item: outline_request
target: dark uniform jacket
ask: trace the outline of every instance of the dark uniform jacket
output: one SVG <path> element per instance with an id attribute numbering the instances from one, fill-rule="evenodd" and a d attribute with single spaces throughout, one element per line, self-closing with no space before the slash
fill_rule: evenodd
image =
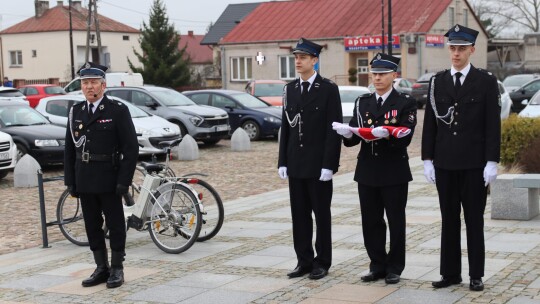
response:
<path id="1" fill-rule="evenodd" d="M 408 182 L 412 180 L 408 159 L 407 147 L 411 142 L 416 124 L 416 101 L 407 95 L 393 90 L 378 111 L 375 93 L 361 95 L 356 101 L 353 116 L 349 125 L 355 127 L 372 128 L 380 126 L 408 127 L 412 133 L 399 139 L 390 135 L 388 139 L 382 139 L 371 141 L 367 141 L 355 135 L 348 139 L 344 137 L 344 145 L 348 147 L 362 143 L 358 158 L 354 179 L 360 184 L 371 186 L 389 186 Z"/>
<path id="2" fill-rule="evenodd" d="M 442 71 L 434 75 L 434 94 L 435 104 L 439 115 L 445 115 L 451 106 L 455 107 L 453 121 L 448 125 L 435 117 L 431 102 L 431 97 L 429 93 L 432 89 L 433 82 L 430 81 L 424 121 L 422 143 L 422 159 L 433 159 L 434 166 L 449 170 L 460 170 L 478 168 L 483 168 L 487 161 L 499 162 L 500 154 L 501 129 L 500 124 L 500 97 L 496 78 L 490 73 L 472 66 L 456 97 L 453 78 L 449 70 Z M 444 120 L 449 123 L 450 118 Z"/>
<path id="3" fill-rule="evenodd" d="M 115 193 L 117 183 L 128 187 L 132 180 L 137 160 L 139 148 L 134 126 L 128 109 L 125 105 L 109 100 L 105 95 L 90 119 L 86 101 L 72 106 L 73 113 L 72 120 L 68 122 L 66 137 L 64 170 L 65 174 L 65 186 L 75 186 L 76 193 Z M 111 161 L 95 161 L 83 162 L 80 155 L 84 148 L 84 152 L 89 152 L 90 156 L 99 154 L 103 158 L 111 157 Z M 78 140 L 84 135 L 87 143 L 76 149 L 73 139 Z"/>
<path id="4" fill-rule="evenodd" d="M 279 148 L 279 154 L 278 167 L 287 167 L 287 172 L 290 177 L 297 178 L 320 178 L 322 168 L 331 169 L 335 174 L 338 170 L 341 147 L 341 138 L 332 128 L 332 122 L 342 122 L 342 112 L 340 96 L 337 85 L 331 81 L 317 75 L 308 93 L 306 99 L 302 102 L 300 79 L 296 79 L 286 85 L 286 103 L 284 102 Z M 293 129 L 288 122 L 287 115 L 292 120 L 298 112 L 301 116 L 301 137 L 299 133 L 300 122 Z"/>

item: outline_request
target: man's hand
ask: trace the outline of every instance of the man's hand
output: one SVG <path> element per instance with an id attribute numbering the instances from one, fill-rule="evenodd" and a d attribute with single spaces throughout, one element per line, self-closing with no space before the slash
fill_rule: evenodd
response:
<path id="1" fill-rule="evenodd" d="M 433 165 L 432 160 L 424 160 L 424 173 L 425 177 L 428 182 L 429 183 L 434 184 L 436 180 L 435 177 L 435 170 Z"/>
<path id="2" fill-rule="evenodd" d="M 72 197 L 79 198 L 79 194 L 76 192 L 75 187 L 70 185 L 71 186 L 67 186 L 67 188 L 69 192 Z"/>
<path id="3" fill-rule="evenodd" d="M 122 196 L 122 195 L 127 193 L 129 188 L 128 186 L 120 185 L 122 184 L 117 184 L 116 189 L 116 195 L 121 196 Z"/>
<path id="4" fill-rule="evenodd" d="M 346 138 L 351 138 L 353 134 L 350 128 L 347 124 L 343 124 L 338 122 L 333 122 L 332 124 L 332 128 L 340 135 Z"/>
<path id="5" fill-rule="evenodd" d="M 496 180 L 497 176 L 497 163 L 492 161 L 488 161 L 484 169 L 483 175 L 486 187 L 495 180 Z"/>
<path id="6" fill-rule="evenodd" d="M 278 173 L 281 179 L 287 179 L 288 175 L 287 174 L 287 167 L 279 167 L 278 169 Z"/>
<path id="7" fill-rule="evenodd" d="M 325 168 L 321 169 L 321 175 L 319 180 L 322 181 L 327 181 L 331 180 L 333 175 L 333 171 L 328 169 L 323 169 Z"/>
<path id="8" fill-rule="evenodd" d="M 373 128 L 371 132 L 373 136 L 380 138 L 385 138 L 389 136 L 389 131 L 386 129 L 382 127 L 375 127 L 377 128 Z"/>

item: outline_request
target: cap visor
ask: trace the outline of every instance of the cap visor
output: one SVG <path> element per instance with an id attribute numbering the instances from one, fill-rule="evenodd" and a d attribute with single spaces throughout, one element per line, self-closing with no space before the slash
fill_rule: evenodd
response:
<path id="1" fill-rule="evenodd" d="M 371 68 L 370 71 L 372 73 L 387 73 L 396 72 L 393 69 L 381 68 Z"/>
<path id="2" fill-rule="evenodd" d="M 469 41 L 463 40 L 451 40 L 453 41 L 449 41 L 448 40 L 447 45 L 472 45 L 473 43 Z"/>

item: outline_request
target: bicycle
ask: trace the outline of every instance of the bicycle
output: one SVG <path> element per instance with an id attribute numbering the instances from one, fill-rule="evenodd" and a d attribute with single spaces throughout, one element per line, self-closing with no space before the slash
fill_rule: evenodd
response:
<path id="1" fill-rule="evenodd" d="M 161 177 L 152 175 L 146 175 L 143 183 L 140 187 L 141 192 L 134 204 L 128 205 L 127 201 L 132 199 L 129 194 L 123 195 L 125 216 L 127 229 L 133 228 L 139 231 L 149 230 L 151 238 L 158 248 L 168 253 L 180 253 L 190 248 L 198 238 L 202 224 L 202 215 L 199 207 L 200 203 L 197 192 L 185 184 L 177 182 L 170 182 Z M 68 191 L 64 191 L 59 200 L 57 208 L 57 218 L 60 229 L 66 238 L 77 245 L 88 245 L 84 225 L 84 219 L 79 198 L 72 197 Z"/>
<path id="2" fill-rule="evenodd" d="M 208 176 L 201 173 L 192 173 L 177 177 L 175 173 L 169 165 L 169 161 L 172 147 L 177 144 L 180 140 L 161 142 L 158 144 L 165 149 L 166 160 L 164 164 L 158 163 L 153 159 L 151 163 L 143 162 L 137 165 L 130 193 L 133 198 L 137 197 L 140 191 L 139 188 L 146 175 L 150 174 L 159 176 L 170 182 L 178 182 L 189 185 L 196 191 L 201 202 L 202 220 L 202 228 L 196 241 L 202 242 L 210 239 L 217 235 L 223 224 L 224 218 L 224 211 L 223 202 L 217 191 L 207 182 L 197 177 L 200 176 Z"/>

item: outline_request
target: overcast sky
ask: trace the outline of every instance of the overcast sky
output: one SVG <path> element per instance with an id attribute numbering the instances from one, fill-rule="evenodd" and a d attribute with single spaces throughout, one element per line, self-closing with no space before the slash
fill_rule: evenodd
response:
<path id="1" fill-rule="evenodd" d="M 205 34 L 207 28 L 210 23 L 215 22 L 226 8 L 228 4 L 261 2 L 268 2 L 268 0 L 161 0 L 165 5 L 170 22 L 175 24 L 176 29 L 182 34 L 186 34 L 188 30 L 193 30 L 195 34 Z M 153 0 L 98 0 L 98 13 L 137 29 L 141 29 L 143 20 L 148 23 L 148 17 Z M 35 11 L 34 0 L 0 0 L 0 31 L 35 15 Z M 53 0 L 49 2 L 49 7 L 53 7 L 57 5 L 57 0 Z M 83 7 L 87 7 L 88 0 L 82 0 Z M 68 5 L 68 0 L 63 0 L 64 5 Z"/>

